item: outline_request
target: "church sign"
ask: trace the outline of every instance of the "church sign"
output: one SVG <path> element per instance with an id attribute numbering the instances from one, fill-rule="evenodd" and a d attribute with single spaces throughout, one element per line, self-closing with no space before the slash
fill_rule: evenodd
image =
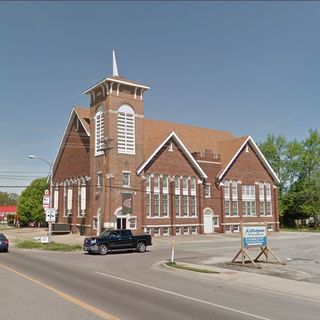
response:
<path id="1" fill-rule="evenodd" d="M 243 247 L 246 248 L 259 246 L 257 247 L 266 246 L 267 244 L 267 233 L 266 226 L 265 224 L 263 225 L 243 225 L 242 228 L 242 235 Z"/>

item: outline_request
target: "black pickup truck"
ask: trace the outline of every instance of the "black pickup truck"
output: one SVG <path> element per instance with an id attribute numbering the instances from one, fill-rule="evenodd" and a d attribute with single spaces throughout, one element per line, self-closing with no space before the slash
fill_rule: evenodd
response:
<path id="1" fill-rule="evenodd" d="M 84 251 L 87 251 L 89 253 L 98 253 L 101 255 L 106 255 L 110 251 L 122 249 L 135 249 L 139 252 L 146 252 L 146 247 L 152 245 L 151 235 L 138 235 L 134 236 L 130 230 L 123 229 L 121 230 L 111 230 L 107 229 L 98 236 L 94 237 L 84 238 Z"/>

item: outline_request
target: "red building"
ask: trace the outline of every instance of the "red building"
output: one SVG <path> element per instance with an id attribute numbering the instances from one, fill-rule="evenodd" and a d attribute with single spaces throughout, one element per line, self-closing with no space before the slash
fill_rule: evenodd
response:
<path id="1" fill-rule="evenodd" d="M 17 206 L 0 206 L 0 225 L 7 225 L 8 223 L 8 216 L 12 216 L 14 218 L 14 222 L 16 222 L 17 216 Z"/>
<path id="2" fill-rule="evenodd" d="M 99 233 L 104 228 L 127 228 L 156 235 L 175 235 L 239 231 L 240 222 L 267 222 L 269 230 L 279 231 L 278 199 L 276 186 L 278 178 L 251 137 L 234 137 L 230 132 L 195 127 L 174 123 L 145 119 L 143 97 L 149 87 L 119 76 L 114 60 L 114 76 L 105 78 L 84 92 L 90 97 L 90 108 L 75 107 L 72 111 L 55 159 L 53 169 L 53 206 L 58 212 L 57 222 L 70 224 L 72 232 L 84 232 L 89 235 Z"/>

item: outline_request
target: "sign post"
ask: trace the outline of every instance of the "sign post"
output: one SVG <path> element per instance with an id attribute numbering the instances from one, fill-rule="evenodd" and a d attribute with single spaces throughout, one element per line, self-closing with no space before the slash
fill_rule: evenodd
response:
<path id="1" fill-rule="evenodd" d="M 52 242 L 51 241 L 52 229 L 52 222 L 55 222 L 56 212 L 57 211 L 53 208 L 50 208 L 51 202 L 51 196 L 50 191 L 46 189 L 43 196 L 43 207 L 45 211 L 46 217 L 46 222 L 48 222 L 48 243 Z"/>

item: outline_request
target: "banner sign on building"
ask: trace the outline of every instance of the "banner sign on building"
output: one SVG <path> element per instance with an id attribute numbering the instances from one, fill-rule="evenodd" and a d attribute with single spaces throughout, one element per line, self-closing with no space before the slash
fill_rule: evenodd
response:
<path id="1" fill-rule="evenodd" d="M 132 193 L 122 193 L 122 214 L 124 215 L 128 214 L 132 214 Z"/>
<path id="2" fill-rule="evenodd" d="M 268 245 L 267 244 L 267 238 L 266 225 L 259 225 L 247 226 L 243 225 L 242 235 L 243 237 L 243 247 L 248 248 L 246 247 L 250 247 L 259 246 L 259 247 Z"/>

